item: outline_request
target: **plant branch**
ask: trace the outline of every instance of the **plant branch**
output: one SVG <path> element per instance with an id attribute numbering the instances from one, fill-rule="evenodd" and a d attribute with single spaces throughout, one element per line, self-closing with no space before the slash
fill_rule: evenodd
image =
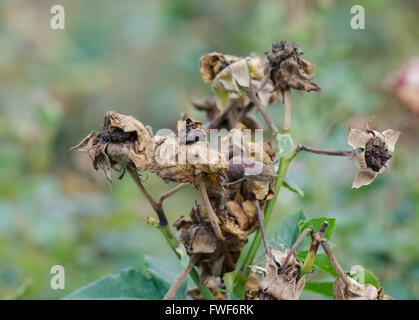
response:
<path id="1" fill-rule="evenodd" d="M 187 267 L 185 267 L 177 277 L 164 297 L 163 300 L 171 300 L 175 295 L 184 281 L 188 274 L 189 274 L 196 263 L 198 259 L 198 255 L 192 255 L 189 260 Z"/>
<path id="2" fill-rule="evenodd" d="M 225 239 L 220 228 L 219 224 L 219 220 L 211 205 L 206 189 L 206 185 L 204 181 L 204 177 L 201 175 L 199 182 L 199 188 L 203 198 L 207 214 L 211 224 L 213 230 L 216 236 L 220 242 L 226 259 L 231 268 L 234 268 L 234 264 L 231 256 L 226 244 Z"/>
<path id="3" fill-rule="evenodd" d="M 304 151 L 312 153 L 325 155 L 336 156 L 350 156 L 356 153 L 356 150 L 322 150 L 304 146 L 300 144 L 299 149 L 302 151 Z"/>
<path id="4" fill-rule="evenodd" d="M 340 276 L 345 283 L 345 284 L 350 285 L 350 283 L 345 272 L 343 270 L 333 254 L 328 243 L 327 239 L 323 238 L 319 239 L 318 239 L 324 250 L 329 259 L 330 262 L 339 276 Z"/>
<path id="5" fill-rule="evenodd" d="M 303 267 L 302 268 L 299 274 L 298 279 L 299 279 L 306 274 L 310 273 L 320 244 L 317 240 L 323 238 L 324 235 L 327 227 L 328 227 L 328 223 L 326 220 L 322 225 L 319 231 L 316 234 L 312 229 L 310 233 L 312 239 L 311 242 L 310 248 L 304 261 Z"/>
<path id="6" fill-rule="evenodd" d="M 140 178 L 136 169 L 128 166 L 127 170 L 132 177 L 139 188 L 143 193 L 153 208 L 156 212 L 158 216 L 159 220 L 157 227 L 167 241 L 168 244 L 179 260 L 181 259 L 181 255 L 177 250 L 180 244 L 174 235 L 167 221 L 167 219 L 162 206 L 163 199 L 158 204 L 151 195 L 146 189 L 142 183 Z M 197 272 L 194 268 L 190 271 L 190 275 L 194 282 L 196 284 L 200 291 L 207 300 L 215 300 L 210 290 L 201 282 Z M 177 191 L 181 189 L 179 187 Z"/>
<path id="7" fill-rule="evenodd" d="M 258 200 L 255 200 L 255 203 L 257 214 L 259 226 L 262 236 L 267 255 L 271 255 L 271 251 L 268 243 L 264 227 L 261 211 L 260 207 L 259 202 Z"/>
<path id="8" fill-rule="evenodd" d="M 285 273 L 288 263 L 292 255 L 294 255 L 296 250 L 299 245 L 307 235 L 308 233 L 313 231 L 311 226 L 308 228 L 307 228 L 302 232 L 297 240 L 291 248 L 288 253 L 286 257 L 280 270 L 280 273 Z"/>
<path id="9" fill-rule="evenodd" d="M 204 129 L 210 129 L 219 125 L 219 124 L 222 120 L 230 111 L 232 109 L 236 106 L 237 102 L 237 99 L 231 99 L 228 106 L 226 108 L 222 113 L 212 120 L 204 125 Z"/>
<path id="10" fill-rule="evenodd" d="M 283 133 L 289 133 L 291 129 L 291 98 L 290 89 L 288 89 L 283 92 L 284 100 L 284 116 Z"/>
<path id="11" fill-rule="evenodd" d="M 168 198 L 174 194 L 181 190 L 188 185 L 190 184 L 188 183 L 181 183 L 175 187 L 167 192 L 161 196 L 158 204 L 160 205 L 158 206 L 162 206 L 164 200 Z"/>
<path id="12" fill-rule="evenodd" d="M 279 130 L 278 129 L 274 124 L 272 119 L 266 110 L 266 106 L 262 105 L 253 88 L 249 88 L 246 92 L 248 96 L 262 115 L 270 130 L 273 136 L 275 137 L 279 134 Z"/>
<path id="13" fill-rule="evenodd" d="M 127 170 L 131 176 L 150 204 L 156 213 L 159 219 L 159 224 L 162 228 L 168 225 L 168 222 L 162 206 L 161 204 L 157 203 L 150 193 L 148 192 L 142 183 L 137 171 L 135 168 L 129 166 L 128 165 Z"/>
<path id="14" fill-rule="evenodd" d="M 288 154 L 284 156 L 280 159 L 279 168 L 278 166 L 277 176 L 275 180 L 274 195 L 271 199 L 267 201 L 267 204 L 265 208 L 264 219 L 264 227 L 266 228 L 270 219 L 274 206 L 278 197 L 279 191 L 284 181 L 286 173 L 290 163 L 298 153 L 299 151 L 298 147 L 292 151 Z M 246 270 L 246 276 L 250 275 L 250 268 L 245 267 L 252 264 L 262 240 L 261 230 L 259 229 L 256 234 L 249 250 L 247 256 L 238 267 L 239 270 Z"/>

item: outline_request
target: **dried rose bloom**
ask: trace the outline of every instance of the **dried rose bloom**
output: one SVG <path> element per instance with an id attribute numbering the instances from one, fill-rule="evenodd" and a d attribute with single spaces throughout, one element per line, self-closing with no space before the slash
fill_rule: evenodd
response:
<path id="1" fill-rule="evenodd" d="M 222 110 L 226 109 L 229 97 L 235 95 L 243 99 L 246 99 L 245 91 L 252 86 L 256 88 L 260 86 L 260 80 L 263 74 L 263 63 L 261 58 L 257 56 L 242 58 L 222 54 L 213 52 L 201 57 L 200 70 L 203 81 L 211 83 L 217 98 L 217 106 Z M 263 102 L 273 101 L 279 97 L 267 88 L 267 90 L 263 90 L 259 95 Z"/>
<path id="2" fill-rule="evenodd" d="M 348 144 L 355 149 L 362 148 L 363 151 L 354 155 L 359 171 L 358 171 L 352 186 L 354 188 L 358 188 L 362 186 L 370 184 L 376 177 L 384 172 L 388 168 L 391 157 L 390 153 L 394 151 L 394 148 L 401 132 L 392 129 L 388 129 L 381 133 L 367 129 L 363 131 L 351 128 L 348 137 Z"/>
<path id="3" fill-rule="evenodd" d="M 201 172 L 215 173 L 227 168 L 227 162 L 224 156 L 216 151 L 211 149 L 206 139 L 205 131 L 201 129 L 201 123 L 193 120 L 188 116 L 178 122 L 178 135 L 158 136 L 153 135 L 151 128 L 145 126 L 134 117 L 121 114 L 112 111 L 106 113 L 102 130 L 98 132 L 92 132 L 71 150 L 87 152 L 91 158 L 94 168 L 103 172 L 109 181 L 112 181 L 111 170 L 124 171 L 129 167 L 144 171 L 155 173 L 166 181 L 170 181 L 197 184 L 197 179 Z"/>
<path id="4" fill-rule="evenodd" d="M 312 64 L 306 60 L 300 57 L 304 53 L 295 42 L 288 42 L 283 40 L 278 43 L 274 43 L 269 50 L 265 52 L 268 62 L 266 65 L 264 72 L 264 78 L 261 87 L 263 88 L 269 79 L 271 80 L 275 89 L 283 92 L 291 88 L 299 90 L 320 92 L 321 88 L 310 80 L 314 77 L 310 75 L 315 67 Z"/>
<path id="5" fill-rule="evenodd" d="M 245 139 L 242 146 L 233 145 L 233 136 L 237 137 L 244 134 L 240 129 L 233 129 L 224 139 L 229 141 L 229 147 L 226 153 L 229 160 L 234 159 L 233 148 L 241 147 L 240 153 L 245 157 L 262 163 L 262 172 L 258 175 L 248 175 L 243 171 L 233 173 L 237 168 L 230 165 L 219 174 L 205 174 L 200 178 L 204 179 L 209 199 L 215 214 L 233 263 L 228 262 L 222 249 L 222 244 L 216 236 L 211 226 L 207 210 L 204 204 L 197 204 L 192 208 L 189 217 L 180 217 L 174 224 L 175 229 L 179 231 L 181 239 L 189 255 L 199 254 L 200 258 L 196 264 L 201 270 L 201 280 L 206 283 L 213 277 L 222 278 L 224 273 L 233 271 L 249 235 L 258 229 L 258 222 L 255 201 L 259 201 L 262 212 L 266 204 L 266 200 L 270 199 L 273 195 L 274 177 L 272 160 L 275 154 L 270 143 L 264 144 L 260 155 L 251 153 L 255 148 L 255 143 Z M 262 176 L 265 171 L 266 177 Z"/>
<path id="6" fill-rule="evenodd" d="M 299 279 L 298 278 L 302 265 L 300 261 L 296 258 L 295 254 L 292 254 L 285 269 L 282 268 L 290 249 L 286 248 L 285 253 L 272 247 L 271 251 L 271 255 L 265 254 L 266 259 L 266 263 L 264 268 L 257 266 L 253 266 L 252 269 L 254 272 L 261 273 L 263 278 L 259 283 L 259 289 L 250 291 L 248 295 L 248 299 L 259 300 L 298 300 L 305 284 L 305 275 Z"/>
<path id="7" fill-rule="evenodd" d="M 341 275 L 343 276 L 338 276 L 334 283 L 333 292 L 333 296 L 335 300 L 393 300 L 389 295 L 383 295 L 383 288 L 378 289 L 374 286 L 370 284 L 361 284 L 347 275 Z"/>
<path id="8" fill-rule="evenodd" d="M 203 79 L 205 83 L 213 83 L 214 80 L 217 74 L 225 68 L 236 61 L 240 60 L 241 58 L 235 56 L 223 54 L 215 52 L 211 52 L 201 57 L 200 62 L 200 72 Z"/>

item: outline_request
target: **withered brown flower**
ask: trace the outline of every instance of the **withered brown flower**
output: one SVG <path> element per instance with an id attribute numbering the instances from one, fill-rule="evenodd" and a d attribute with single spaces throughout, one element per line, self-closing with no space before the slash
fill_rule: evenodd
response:
<path id="1" fill-rule="evenodd" d="M 201 127 L 201 123 L 193 120 L 188 116 L 178 122 L 178 134 L 173 134 L 166 136 L 153 135 L 151 128 L 145 126 L 132 116 L 120 114 L 113 111 L 106 113 L 102 130 L 98 132 L 92 132 L 77 145 L 70 149 L 88 153 L 96 170 L 101 170 L 110 182 L 112 182 L 111 169 L 118 171 L 125 171 L 128 166 L 144 171 L 155 173 L 166 181 L 170 181 L 197 184 L 197 178 L 201 172 L 215 173 L 227 168 L 227 161 L 223 154 L 211 149 L 206 139 L 206 133 Z"/>
<path id="2" fill-rule="evenodd" d="M 348 137 L 348 144 L 355 149 L 361 148 L 362 152 L 356 152 L 353 157 L 355 158 L 359 171 L 358 171 L 352 186 L 354 188 L 358 188 L 362 186 L 370 184 L 376 177 L 384 172 L 388 168 L 391 157 L 390 153 L 394 151 L 394 148 L 401 132 L 392 129 L 388 129 L 381 133 L 368 129 L 368 128 L 364 131 L 357 129 L 351 128 Z"/>
<path id="3" fill-rule="evenodd" d="M 222 111 L 226 108 L 230 94 L 235 95 L 241 98 L 245 98 L 245 91 L 253 85 L 256 88 L 260 86 L 260 81 L 263 76 L 263 61 L 261 57 L 254 55 L 244 58 L 237 57 L 213 52 L 201 57 L 200 70 L 203 81 L 211 83 L 217 98 L 217 105 Z M 265 103 L 276 101 L 278 99 L 278 95 L 270 90 L 271 84 L 266 89 L 261 91 L 258 95 L 262 102 Z"/>
<path id="4" fill-rule="evenodd" d="M 259 289 L 250 291 L 249 296 L 250 299 L 261 300 L 269 300 L 273 299 L 278 300 L 298 300 L 301 293 L 304 287 L 306 275 L 302 276 L 299 280 L 298 278 L 302 265 L 300 261 L 296 257 L 293 253 L 288 261 L 286 268 L 283 268 L 286 258 L 289 253 L 290 249 L 286 248 L 285 252 L 272 248 L 271 249 L 271 255 L 265 254 L 266 260 L 265 267 L 253 266 L 251 267 L 253 272 L 261 273 L 263 278 L 259 283 Z"/>
<path id="5" fill-rule="evenodd" d="M 378 289 L 374 286 L 370 284 L 362 284 L 358 282 L 350 277 L 346 275 L 342 275 L 337 277 L 334 283 L 333 292 L 333 296 L 335 300 L 393 300 L 390 296 L 383 294 L 383 289 L 381 288 Z"/>
<path id="6" fill-rule="evenodd" d="M 275 89 L 283 92 L 291 88 L 299 90 L 320 92 L 321 88 L 310 80 L 314 77 L 310 75 L 315 67 L 312 64 L 306 60 L 300 57 L 303 53 L 299 46 L 293 42 L 289 42 L 282 40 L 278 43 L 274 43 L 269 50 L 265 52 L 268 62 L 265 67 L 264 74 L 264 78 L 262 81 L 261 88 L 263 88 L 270 78 Z"/>

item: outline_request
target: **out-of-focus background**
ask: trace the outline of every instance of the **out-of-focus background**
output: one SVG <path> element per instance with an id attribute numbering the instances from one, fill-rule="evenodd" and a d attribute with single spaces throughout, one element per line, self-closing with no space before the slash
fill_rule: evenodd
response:
<path id="1" fill-rule="evenodd" d="M 297 42 L 305 51 L 304 57 L 315 65 L 316 81 L 323 89 L 322 93 L 293 92 L 293 135 L 296 142 L 323 149 L 345 149 L 349 126 L 361 127 L 372 118 L 372 126 L 379 131 L 389 128 L 403 131 L 394 154 L 391 169 L 366 188 L 350 189 L 356 168 L 350 160 L 307 154 L 298 155 L 288 174 L 306 193 L 303 199 L 287 190 L 282 190 L 267 233 L 272 235 L 283 217 L 304 207 L 309 217 L 337 217 L 337 227 L 333 240 L 337 257 L 346 270 L 358 263 L 375 272 L 387 293 L 398 299 L 419 299 L 419 169 L 418 131 L 419 117 L 419 63 L 412 58 L 419 55 L 419 3 L 415 0 L 395 2 L 391 0 L 359 1 L 315 0 L 264 1 L 248 0 L 198 1 L 194 0 L 112 1 L 108 0 L 36 1 L 2 0 L 0 8 L 0 298 L 47 299 L 60 298 L 91 281 L 129 266 L 138 267 L 151 260 L 174 276 L 181 267 L 159 233 L 146 223 L 146 217 L 155 215 L 129 177 L 115 182 L 111 193 L 103 175 L 93 170 L 87 155 L 67 151 L 92 130 L 99 129 L 106 111 L 112 110 L 133 115 L 152 128 L 174 128 L 180 112 L 186 111 L 203 120 L 204 114 L 194 111 L 187 97 L 205 98 L 211 95 L 211 88 L 202 82 L 199 72 L 199 57 L 212 50 L 246 57 L 251 52 L 262 54 L 273 42 L 283 39 Z M 199 193 L 188 187 L 166 202 L 166 211 L 171 222 L 188 213 Z M 64 265 L 66 272 L 66 290 L 51 290 L 50 285 L 50 269 L 55 264 Z M 360 3 L 365 7 L 366 30 L 354 30 L 350 28 L 351 6 Z M 65 9 L 65 30 L 51 30 L 50 25 L 50 7 L 61 3 Z M 150 174 L 145 184 L 156 198 L 173 186 Z M 268 109 L 279 127 L 282 122 L 282 105 L 278 103 Z M 303 298 L 315 297 L 305 292 Z"/>

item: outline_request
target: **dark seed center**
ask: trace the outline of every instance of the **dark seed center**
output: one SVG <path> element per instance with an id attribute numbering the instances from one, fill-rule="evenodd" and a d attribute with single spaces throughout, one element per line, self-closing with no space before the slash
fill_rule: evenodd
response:
<path id="1" fill-rule="evenodd" d="M 385 143 L 382 139 L 378 137 L 374 137 L 369 140 L 366 144 L 365 149 L 365 159 L 368 167 L 377 172 L 380 170 L 391 157 L 388 151 L 388 149 Z"/>

